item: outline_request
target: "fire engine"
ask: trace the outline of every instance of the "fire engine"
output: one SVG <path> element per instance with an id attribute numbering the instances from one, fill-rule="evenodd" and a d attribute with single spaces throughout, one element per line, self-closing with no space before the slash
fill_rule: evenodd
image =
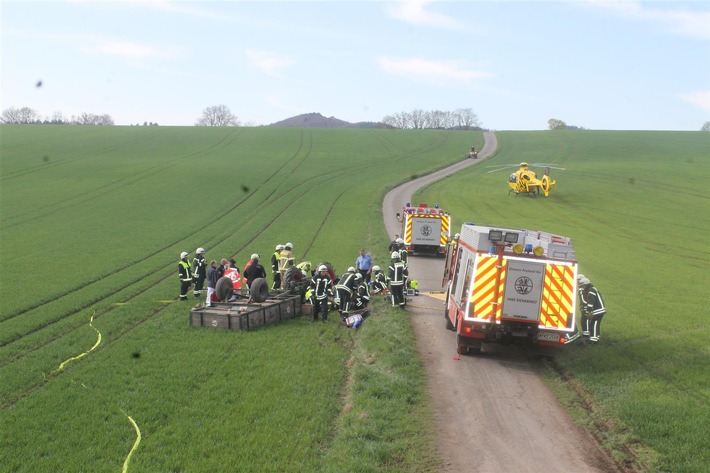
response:
<path id="1" fill-rule="evenodd" d="M 457 352 L 480 353 L 483 343 L 497 343 L 504 344 L 519 343 L 532 347 L 534 353 L 551 356 L 574 335 L 578 268 L 574 249 L 570 238 L 539 231 L 501 228 L 464 223 L 457 239 L 447 246 L 443 285 L 446 289 L 446 328 L 456 331 Z"/>
<path id="2" fill-rule="evenodd" d="M 406 250 L 411 253 L 426 253 L 444 256 L 450 235 L 450 215 L 438 207 L 438 203 L 431 208 L 425 203 L 421 203 L 416 206 L 411 206 L 410 203 L 406 203 L 401 214 L 397 213 L 397 220 L 401 222 L 401 234 Z"/>

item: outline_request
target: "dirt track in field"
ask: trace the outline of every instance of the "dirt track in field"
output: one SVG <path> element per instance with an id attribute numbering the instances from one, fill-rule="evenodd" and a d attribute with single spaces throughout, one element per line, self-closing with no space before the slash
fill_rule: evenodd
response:
<path id="1" fill-rule="evenodd" d="M 616 472 L 618 468 L 589 433 L 576 426 L 537 374 L 536 361 L 519 349 L 487 344 L 479 356 L 462 356 L 457 360 L 455 333 L 445 328 L 442 288 L 443 262 L 441 258 L 409 257 L 410 276 L 419 282 L 420 296 L 410 296 L 408 311 L 412 316 L 419 350 L 427 372 L 428 389 L 434 410 L 437 430 L 438 450 L 442 459 L 441 472 Z M 385 225 L 390 236 L 399 233 L 399 224 L 394 216 L 418 188 L 445 177 L 465 167 L 476 164 L 495 153 L 497 142 L 494 133 L 485 133 L 485 144 L 477 160 L 466 159 L 451 167 L 406 183 L 388 193 L 383 203 Z M 457 223 L 466 216 L 452 216 Z"/>

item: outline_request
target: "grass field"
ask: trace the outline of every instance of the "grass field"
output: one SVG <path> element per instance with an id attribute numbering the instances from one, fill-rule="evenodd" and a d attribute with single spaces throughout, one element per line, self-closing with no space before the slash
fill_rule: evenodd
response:
<path id="1" fill-rule="evenodd" d="M 376 313 L 359 332 L 344 331 L 333 324 L 311 324 L 306 317 L 247 333 L 189 328 L 187 313 L 192 302 L 178 303 L 178 253 L 206 246 L 208 259 L 234 256 L 242 265 L 254 251 L 268 259 L 276 243 L 294 242 L 297 259 L 328 260 L 342 273 L 363 245 L 382 264 L 389 239 L 382 226 L 381 199 L 392 185 L 461 159 L 471 146 L 483 146 L 480 132 L 223 128 L 8 126 L 0 127 L 0 418 L 0 458 L 6 471 L 130 471 L 192 472 L 219 471 L 346 471 L 434 472 L 439 470 L 422 370 L 407 317 L 376 302 Z M 549 368 L 546 378 L 580 423 L 587 423 L 618 456 L 645 471 L 696 472 L 710 464 L 706 425 L 710 420 L 710 349 L 706 317 L 710 184 L 710 134 L 695 132 L 500 132 L 498 156 L 424 190 L 421 201 L 435 201 L 451 212 L 456 225 L 466 221 L 546 230 L 573 237 L 581 269 L 603 292 L 609 309 L 599 346 L 573 347 L 557 359 L 566 377 Z M 556 163 L 568 169 L 553 173 L 559 184 L 548 199 L 507 196 L 507 171 L 487 175 L 485 165 L 520 161 Z"/>
<path id="2" fill-rule="evenodd" d="M 482 166 L 468 169 L 419 193 L 415 200 L 439 202 L 459 223 L 463 221 L 544 230 L 572 237 L 582 272 L 602 291 L 608 310 L 602 325 L 602 341 L 596 346 L 573 346 L 557 360 L 569 379 L 562 384 L 555 372 L 548 373 L 552 383 L 580 420 L 595 429 L 620 460 L 635 460 L 644 471 L 705 472 L 710 464 L 707 426 L 710 422 L 710 326 L 708 320 L 710 249 L 710 132 L 498 132 L 499 154 Z M 492 173 L 485 166 L 525 161 L 550 163 L 567 169 L 551 173 L 558 183 L 549 198 L 508 195 L 507 178 L 511 170 Z"/>
<path id="3" fill-rule="evenodd" d="M 400 314 L 371 320 L 357 338 L 331 324 L 312 324 L 303 318 L 246 334 L 189 328 L 189 303 L 178 303 L 178 253 L 205 246 L 208 260 L 234 256 L 242 264 L 256 251 L 267 261 L 276 244 L 292 241 L 298 260 L 331 261 L 339 273 L 354 262 L 360 247 L 367 247 L 377 262 L 383 262 L 389 240 L 382 226 L 381 201 L 385 190 L 396 183 L 461 159 L 471 145 L 483 146 L 481 133 L 429 131 L 267 129 L 259 128 L 12 126 L 0 125 L 0 285 L 3 289 L 0 311 L 0 456 L 7 471 L 117 471 L 130 457 L 130 470 L 151 471 L 245 471 L 436 471 L 438 461 L 430 438 L 432 430 L 410 326 Z"/>

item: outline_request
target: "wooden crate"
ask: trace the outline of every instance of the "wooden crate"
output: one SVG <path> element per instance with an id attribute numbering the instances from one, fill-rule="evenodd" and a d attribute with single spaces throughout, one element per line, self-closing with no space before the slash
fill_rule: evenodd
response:
<path id="1" fill-rule="evenodd" d="M 190 325 L 194 327 L 201 327 L 218 328 L 234 330 L 247 330 L 293 318 L 301 315 L 301 306 L 300 295 L 284 294 L 269 295 L 267 300 L 261 303 L 249 303 L 245 300 L 239 300 L 229 303 L 215 303 L 210 307 L 201 306 L 193 308 L 190 313 Z"/>

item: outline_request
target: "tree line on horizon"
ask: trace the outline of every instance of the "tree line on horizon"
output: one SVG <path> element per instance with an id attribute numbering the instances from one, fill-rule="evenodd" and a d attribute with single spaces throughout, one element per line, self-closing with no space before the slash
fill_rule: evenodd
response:
<path id="1" fill-rule="evenodd" d="M 410 112 L 401 112 L 384 116 L 381 122 L 385 127 L 400 129 L 446 129 L 481 130 L 481 122 L 472 108 L 460 108 L 453 111 L 429 110 L 415 109 Z M 49 116 L 43 118 L 40 113 L 29 107 L 11 107 L 2 111 L 0 115 L 0 123 L 7 124 L 59 124 L 82 125 L 96 125 L 111 126 L 115 125 L 113 118 L 108 114 L 83 113 L 77 116 L 65 117 L 62 112 L 58 111 Z M 225 105 L 218 105 L 205 108 L 201 116 L 195 121 L 195 126 L 242 126 L 237 116 Z M 552 118 L 548 120 L 548 130 L 584 130 L 585 128 L 566 124 L 563 120 Z M 706 121 L 701 127 L 700 131 L 710 132 L 710 121 Z M 142 126 L 158 126 L 158 123 L 144 122 Z"/>

